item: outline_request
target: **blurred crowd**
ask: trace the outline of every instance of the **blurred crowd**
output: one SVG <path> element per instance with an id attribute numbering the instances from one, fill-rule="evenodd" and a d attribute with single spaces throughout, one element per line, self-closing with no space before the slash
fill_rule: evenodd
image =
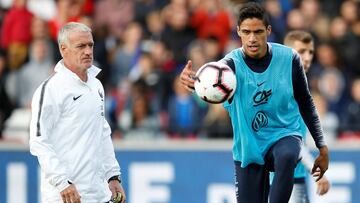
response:
<path id="1" fill-rule="evenodd" d="M 38 85 L 52 74 L 54 65 L 61 59 L 57 44 L 57 33 L 60 27 L 70 21 L 83 22 L 93 29 L 94 41 L 94 64 L 103 69 L 99 77 L 107 91 L 106 115 L 113 131 L 113 138 L 124 139 L 171 139 L 232 138 L 232 130 L 228 115 L 221 105 L 209 105 L 185 90 L 177 83 L 178 75 L 189 58 L 196 69 L 206 62 L 218 60 L 227 52 L 241 45 L 236 32 L 236 15 L 244 0 L 0 0 L 0 130 L 6 127 L 6 120 L 18 109 L 29 109 L 32 95 Z M 310 31 L 315 39 L 315 60 L 308 75 L 308 80 L 328 142 L 350 139 L 360 139 L 360 62 L 360 35 L 359 0 L 263 0 L 262 2 L 270 15 L 272 30 L 270 41 L 281 43 L 288 30 L 300 29 Z"/>

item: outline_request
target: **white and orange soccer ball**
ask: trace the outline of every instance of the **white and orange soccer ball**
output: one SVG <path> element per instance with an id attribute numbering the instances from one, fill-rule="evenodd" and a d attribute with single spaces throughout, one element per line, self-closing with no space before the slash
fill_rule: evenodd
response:
<path id="1" fill-rule="evenodd" d="M 209 103 L 222 103 L 226 101 L 233 96 L 234 92 L 235 92 L 237 83 L 235 74 L 230 67 L 225 64 L 218 62 L 209 62 L 200 67 L 196 74 L 195 79 L 195 91 L 200 98 Z"/>

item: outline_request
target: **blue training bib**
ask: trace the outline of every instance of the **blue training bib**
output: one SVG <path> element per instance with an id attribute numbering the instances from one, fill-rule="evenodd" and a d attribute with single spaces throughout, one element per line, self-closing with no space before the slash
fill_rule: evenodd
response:
<path id="1" fill-rule="evenodd" d="M 276 43 L 267 43 L 272 52 L 271 62 L 265 71 L 261 73 L 257 73 L 251 70 L 244 61 L 243 56 L 240 49 L 235 49 L 223 58 L 230 58 L 234 61 L 237 81 L 237 88 L 231 103 L 225 101 L 224 106 L 231 118 L 234 133 L 233 154 L 234 160 L 242 162 L 241 167 L 244 167 L 251 163 L 264 164 L 264 157 L 269 148 L 277 141 L 286 136 L 293 135 L 302 136 L 301 117 L 297 103 L 294 98 L 292 80 L 292 49 Z"/>

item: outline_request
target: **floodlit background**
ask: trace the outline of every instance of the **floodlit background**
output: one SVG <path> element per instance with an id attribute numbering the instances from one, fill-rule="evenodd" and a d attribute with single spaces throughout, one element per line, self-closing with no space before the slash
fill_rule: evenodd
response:
<path id="1" fill-rule="evenodd" d="M 117 157 L 123 169 L 124 184 L 131 203 L 142 203 L 163 202 L 216 203 L 235 202 L 233 187 L 233 165 L 231 153 L 232 132 L 229 117 L 221 105 L 209 105 L 203 102 L 195 95 L 189 93 L 177 85 L 177 77 L 188 59 L 192 59 L 195 70 L 206 62 L 218 60 L 227 52 L 241 45 L 236 33 L 236 14 L 244 0 L 48 0 L 0 0 L 0 202 L 13 203 L 39 202 L 38 161 L 28 153 L 28 126 L 30 115 L 29 106 L 34 89 L 52 73 L 54 65 L 60 59 L 56 39 L 59 28 L 68 21 L 86 22 L 93 30 L 95 44 L 94 51 L 94 63 L 102 69 L 99 77 L 106 90 L 106 116 L 112 128 Z M 315 39 L 315 59 L 308 75 L 308 81 L 324 130 L 330 151 L 330 169 L 326 174 L 332 183 L 331 191 L 323 197 L 314 196 L 314 202 L 355 203 L 360 201 L 360 156 L 360 62 L 360 39 L 359 0 L 262 0 L 270 16 L 272 31 L 269 41 L 281 43 L 288 30 L 299 29 L 310 31 Z M 313 149 L 313 140 L 308 136 L 308 145 Z"/>

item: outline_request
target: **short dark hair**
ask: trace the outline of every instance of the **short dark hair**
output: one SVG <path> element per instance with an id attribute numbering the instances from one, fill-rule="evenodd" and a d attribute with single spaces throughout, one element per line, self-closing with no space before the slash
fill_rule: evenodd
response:
<path id="1" fill-rule="evenodd" d="M 250 18 L 256 18 L 262 21 L 267 28 L 270 25 L 269 18 L 265 10 L 259 3 L 255 2 L 250 2 L 246 3 L 240 8 L 238 16 L 238 20 L 237 22 L 239 27 L 243 21 Z"/>
<path id="2" fill-rule="evenodd" d="M 293 41 L 298 41 L 302 42 L 306 44 L 313 42 L 314 40 L 312 36 L 309 32 L 301 30 L 294 30 L 287 33 L 284 39 L 284 44 L 288 46 L 295 42 Z"/>

